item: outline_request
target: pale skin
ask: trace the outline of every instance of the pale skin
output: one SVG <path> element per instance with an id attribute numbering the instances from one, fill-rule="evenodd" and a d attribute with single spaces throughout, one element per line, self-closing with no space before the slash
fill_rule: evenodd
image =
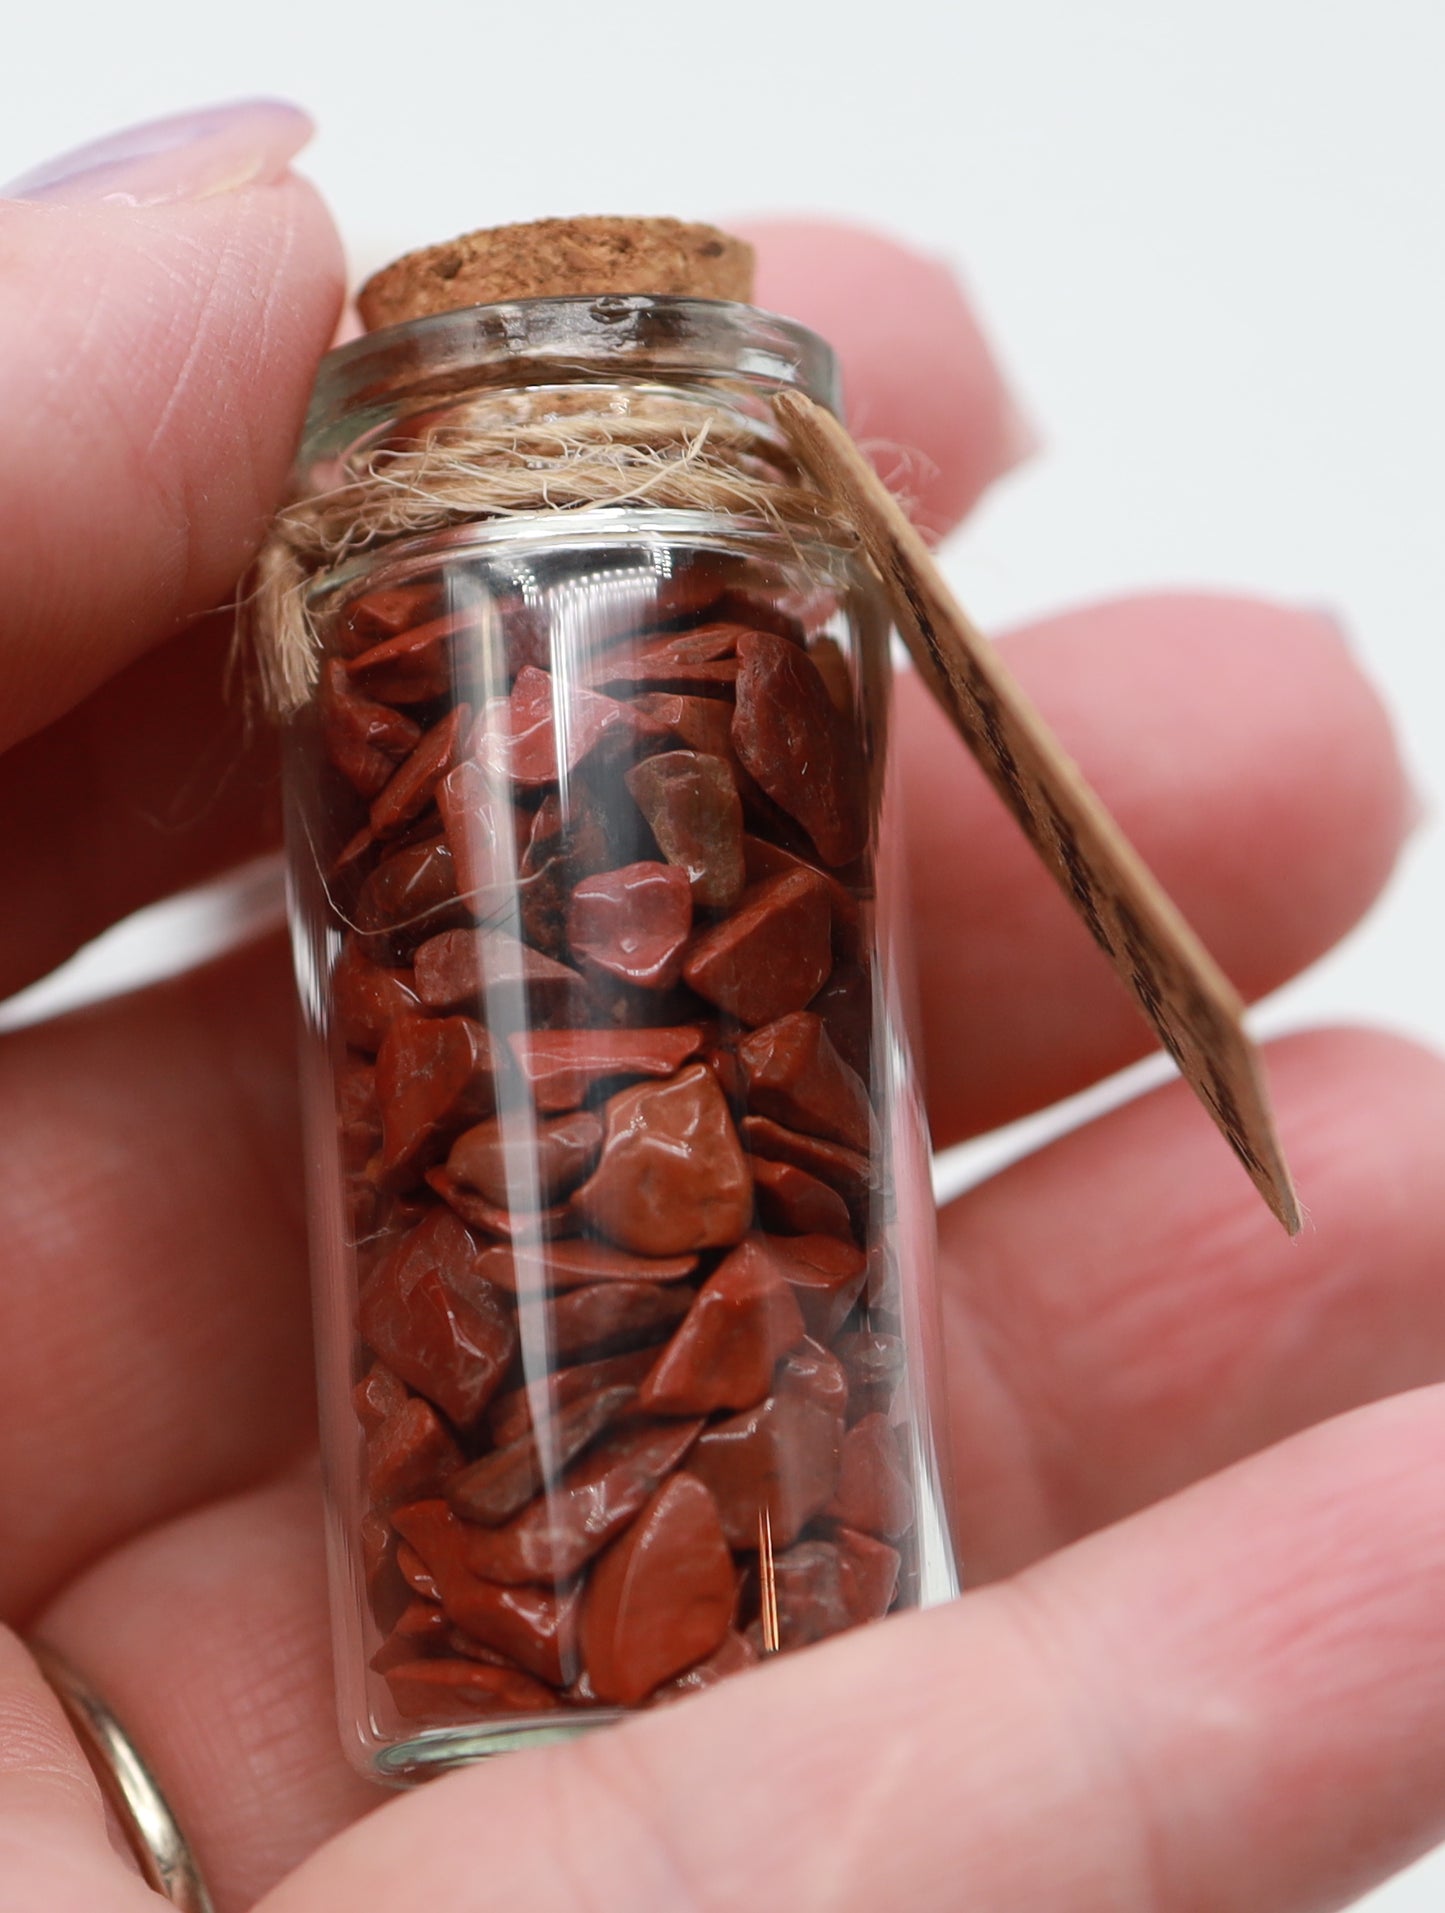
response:
<path id="1" fill-rule="evenodd" d="M 185 978 L 1 1041 L 0 1535 L 0 1909 L 127 1913 L 157 1904 L 114 1848 L 90 1773 L 24 1643 L 43 1634 L 105 1694 L 144 1748 L 187 1827 L 224 1913 L 437 1913 L 474 1908 L 969 1913 L 1296 1913 L 1339 1906 L 1445 1833 L 1445 1476 L 1442 1070 L 1435 1056 L 1384 1034 L 1318 1030 L 1270 1047 L 1272 1086 L 1311 1223 L 1290 1245 L 1180 1086 L 1101 1119 L 952 1204 L 940 1219 L 958 1540 L 972 1590 L 952 1606 L 879 1624 L 577 1745 L 512 1757 L 390 1799 L 346 1767 L 333 1720 L 318 1513 L 289 979 L 274 939 Z M 8 297 L 0 314 L 0 745 L 2 989 L 20 988 L 112 919 L 271 842 L 268 771 L 242 761 L 221 691 L 225 601 L 282 487 L 306 392 L 342 298 L 338 242 L 317 196 L 288 170 L 305 122 L 276 107 L 231 115 L 180 154 L 142 161 L 122 199 L 66 185 L 0 207 Z M 1008 657 L 1227 970 L 1252 997 L 1284 981 L 1350 929 L 1387 877 L 1413 815 L 1387 720 L 1328 619 L 1275 604 L 1183 595 L 1092 606 L 1007 635 Z M 1148 1034 L 936 713 L 909 683 L 901 692 L 931 1117 L 940 1146 L 1046 1103 L 1143 1053 Z M 947 275 L 877 240 L 832 229 L 760 228 L 760 301 L 812 322 L 843 349 L 859 430 L 927 454 L 924 517 L 942 531 L 1016 460 L 1021 438 L 1003 382 Z"/>

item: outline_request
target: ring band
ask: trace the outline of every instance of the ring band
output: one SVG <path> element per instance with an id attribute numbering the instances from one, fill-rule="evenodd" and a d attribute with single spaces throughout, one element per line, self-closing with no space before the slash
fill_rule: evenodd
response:
<path id="1" fill-rule="evenodd" d="M 103 1701 L 69 1664 L 51 1650 L 30 1642 L 30 1650 L 44 1678 L 54 1692 L 121 1827 L 147 1883 L 185 1913 L 214 1913 L 213 1902 L 199 1874 L 194 1857 L 160 1788 L 133 1743 Z"/>

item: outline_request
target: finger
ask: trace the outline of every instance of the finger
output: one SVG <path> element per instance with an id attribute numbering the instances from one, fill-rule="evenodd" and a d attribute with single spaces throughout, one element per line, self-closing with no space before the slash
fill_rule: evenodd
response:
<path id="1" fill-rule="evenodd" d="M 0 315 L 0 402 L 8 425 L 0 458 L 0 517 L 6 614 L 0 657 L 0 747 L 29 734 L 70 706 L 155 641 L 227 596 L 280 494 L 318 357 L 327 342 L 339 303 L 340 271 L 335 232 L 312 190 L 285 170 L 310 128 L 295 109 L 253 105 L 195 117 L 163 151 L 84 167 L 67 181 L 29 182 L 35 199 L 0 201 L 0 226 L 10 294 Z"/>
<path id="2" fill-rule="evenodd" d="M 280 832 L 275 741 L 268 728 L 249 726 L 239 699 L 222 695 L 231 635 L 228 618 L 213 617 L 144 655 L 61 719 L 0 756 L 0 812 L 14 821 L 0 837 L 0 897 L 5 898 L 6 934 L 0 953 L 0 1000 L 54 969 L 80 946 L 135 909 L 232 868 L 278 841 Z"/>
<path id="3" fill-rule="evenodd" d="M 313 1463 L 300 1473 L 197 1511 L 138 1536 L 82 1574 L 41 1617 L 37 1630 L 100 1692 L 148 1755 L 221 1913 L 246 1909 L 324 1840 L 386 1797 L 352 1770 L 343 1754 L 333 1689 L 319 1485 Z"/>
<path id="4" fill-rule="evenodd" d="M 1379 892 L 1409 826 L 1410 802 L 1390 726 L 1378 699 L 1326 617 L 1243 599 L 1176 595 L 1125 600 L 1068 613 L 1020 630 L 1006 641 L 1005 656 L 1143 856 L 1239 989 L 1253 999 L 1282 983 L 1333 945 Z M 1154 1040 L 1130 997 L 916 679 L 901 680 L 897 729 L 920 988 L 922 1045 L 935 1143 L 943 1146 L 1066 1096 L 1146 1053 Z"/>
<path id="5" fill-rule="evenodd" d="M 5 1907 L 103 1913 L 153 1913 L 155 1898 L 112 1847 L 99 1788 L 55 1697 L 28 1652 L 14 1635 L 0 1628 L 0 1879 Z"/>
<path id="6" fill-rule="evenodd" d="M 758 247 L 757 304 L 806 323 L 832 344 L 841 359 L 849 425 L 906 495 L 922 528 L 940 536 L 958 523 L 990 483 L 1007 473 L 1033 450 L 1036 442 L 954 273 L 946 264 L 866 228 L 825 221 L 751 220 L 736 228 Z"/>
<path id="7" fill-rule="evenodd" d="M 971 1583 L 1008 1572 L 1332 1414 L 1445 1376 L 1445 1190 L 1438 1168 L 1445 1123 L 1445 1060 L 1385 1034 L 1332 1030 L 1270 1045 L 1266 1055 L 1281 1127 L 1309 1216 L 1303 1237 L 1288 1241 L 1255 1196 L 1181 1084 L 1168 1087 L 1088 1124 L 966 1194 L 941 1215 L 944 1323 L 959 1548 Z"/>
<path id="8" fill-rule="evenodd" d="M 0 1402 L 0 1609 L 19 1619 L 84 1563 L 129 1533 L 271 1473 L 311 1437 L 313 1400 L 295 1109 L 293 1001 L 278 940 L 162 987 L 8 1037 L 0 1046 L 0 1104 L 11 1117 L 0 1218 L 7 1258 L 0 1294 L 0 1345 L 26 1354 L 8 1365 Z"/>
<path id="9" fill-rule="evenodd" d="M 1436 1644 L 1445 1585 L 1445 1482 L 1434 1463 L 1445 1435 L 1445 1390 L 1383 1404 L 1304 1436 L 1066 1553 L 1011 1584 L 790 1657 L 610 1734 L 457 1774 L 373 1815 L 332 1842 L 263 1901 L 264 1913 L 382 1903 L 399 1913 L 470 1903 L 481 1872 L 491 1900 L 549 1913 L 579 1904 L 657 1908 L 805 1907 L 847 1913 L 904 1905 L 918 1913 L 1069 1907 L 1071 1913 L 1299 1913 L 1339 1905 L 1425 1847 L 1445 1825 L 1445 1772 L 1437 1755 L 1445 1672 Z"/>

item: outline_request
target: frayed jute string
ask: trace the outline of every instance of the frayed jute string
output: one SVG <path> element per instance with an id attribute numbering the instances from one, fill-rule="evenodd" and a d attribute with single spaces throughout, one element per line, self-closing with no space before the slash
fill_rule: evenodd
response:
<path id="1" fill-rule="evenodd" d="M 404 445 L 374 449 L 353 462 L 343 482 L 329 491 L 295 501 L 280 511 L 251 572 L 239 626 L 243 671 L 266 711 L 283 718 L 304 704 L 318 677 L 321 647 L 309 603 L 345 564 L 390 543 L 474 521 L 538 519 L 588 507 L 644 505 L 655 510 L 726 514 L 766 525 L 793 540 L 803 537 L 853 544 L 857 537 L 784 450 L 732 414 L 701 412 L 697 406 L 639 397 L 625 411 L 597 412 L 595 396 L 577 394 L 575 410 L 561 411 L 554 393 L 542 418 L 524 396 L 478 402 Z"/>

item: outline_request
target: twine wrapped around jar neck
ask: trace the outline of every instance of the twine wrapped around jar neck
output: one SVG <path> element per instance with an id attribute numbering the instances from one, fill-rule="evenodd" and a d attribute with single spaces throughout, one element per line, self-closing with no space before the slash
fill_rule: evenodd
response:
<path id="1" fill-rule="evenodd" d="M 857 537 L 786 451 L 741 415 L 661 397 L 637 395 L 624 410 L 598 410 L 598 395 L 591 391 L 560 407 L 557 394 L 513 394 L 472 403 L 416 438 L 371 449 L 350 464 L 350 476 L 330 490 L 293 501 L 279 513 L 255 562 L 243 606 L 241 640 L 266 711 L 282 718 L 302 707 L 318 679 L 321 647 L 308 602 L 334 573 L 361 553 L 472 521 L 537 519 L 597 506 L 724 514 L 766 526 L 792 540 L 800 536 L 851 545 Z"/>

